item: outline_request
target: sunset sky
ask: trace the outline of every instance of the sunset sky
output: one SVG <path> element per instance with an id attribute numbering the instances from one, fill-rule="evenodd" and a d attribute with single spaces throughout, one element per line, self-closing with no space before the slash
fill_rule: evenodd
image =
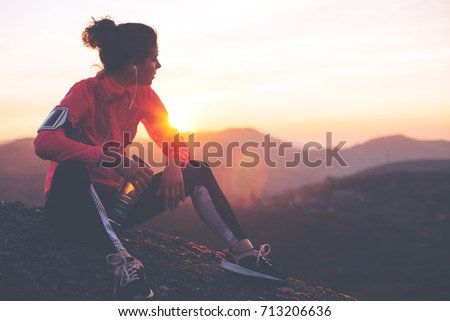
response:
<path id="1" fill-rule="evenodd" d="M 400 134 L 419 139 L 450 139 L 450 0 L 393 0 L 363 1 L 359 0 L 235 1 L 132 1 L 33 1 L 9 0 L 0 2 L 0 34 L 2 41 L 0 56 L 0 129 L 0 141 L 32 136 L 52 108 L 60 101 L 76 81 L 95 75 L 96 69 L 91 66 L 99 62 L 96 52 L 83 47 L 80 34 L 92 16 L 98 18 L 108 15 L 119 22 L 141 22 L 154 26 L 158 33 L 161 67 L 152 86 L 156 90 L 171 113 L 183 116 L 180 125 L 195 131 L 209 130 L 214 131 L 232 127 L 251 127 L 281 139 L 297 142 L 325 139 L 325 132 L 332 131 L 337 139 L 349 141 L 349 146 L 380 136 Z"/>

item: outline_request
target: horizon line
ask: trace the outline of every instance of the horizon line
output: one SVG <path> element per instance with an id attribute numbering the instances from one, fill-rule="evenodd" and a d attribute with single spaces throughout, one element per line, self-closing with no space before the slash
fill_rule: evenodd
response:
<path id="1" fill-rule="evenodd" d="M 237 131 L 250 130 L 262 135 L 270 134 L 272 139 L 282 142 L 292 142 L 294 145 L 294 147 L 298 147 L 307 142 L 308 141 L 303 142 L 290 140 L 281 139 L 277 137 L 272 135 L 270 132 L 264 133 L 255 128 L 249 127 L 232 127 L 216 130 L 189 131 L 182 131 L 178 132 L 182 135 L 197 134 L 218 134 L 223 133 L 229 131 Z M 343 150 L 351 148 L 371 142 L 377 140 L 390 138 L 397 137 L 402 137 L 411 140 L 415 141 L 430 142 L 450 142 L 450 138 L 448 139 L 443 138 L 429 139 L 418 138 L 407 135 L 400 133 L 389 134 L 380 136 L 376 136 L 372 138 L 365 140 L 361 142 L 357 142 L 347 147 L 343 148 Z M 0 146 L 6 145 L 18 141 L 30 139 L 35 139 L 31 136 L 26 136 L 24 137 L 19 137 L 8 139 L 0 140 Z M 136 135 L 134 140 L 137 141 L 147 140 L 150 138 L 140 135 Z"/>

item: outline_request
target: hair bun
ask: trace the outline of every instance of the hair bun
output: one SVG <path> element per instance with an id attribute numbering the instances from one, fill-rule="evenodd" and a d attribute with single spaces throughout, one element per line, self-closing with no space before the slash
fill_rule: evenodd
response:
<path id="1" fill-rule="evenodd" d="M 97 21 L 92 17 L 93 21 L 83 30 L 82 37 L 83 44 L 87 47 L 94 49 L 102 49 L 106 47 L 113 41 L 115 32 L 117 27 L 114 21 L 109 18 L 108 16 Z"/>
<path id="2" fill-rule="evenodd" d="M 107 72 L 112 74 L 121 72 L 130 61 L 144 62 L 153 52 L 157 45 L 157 35 L 154 29 L 147 25 L 140 23 L 123 23 L 117 25 L 110 17 L 106 16 L 97 21 L 93 17 L 90 24 L 86 27 L 82 33 L 82 42 L 87 47 L 98 50 L 99 56 L 104 68 Z"/>

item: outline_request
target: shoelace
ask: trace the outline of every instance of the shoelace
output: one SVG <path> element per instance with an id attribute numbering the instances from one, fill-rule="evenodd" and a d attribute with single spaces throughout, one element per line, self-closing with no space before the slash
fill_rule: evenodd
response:
<path id="1" fill-rule="evenodd" d="M 139 279 L 137 263 L 138 263 L 136 259 L 128 262 L 126 258 L 119 254 L 111 254 L 107 256 L 107 261 L 114 267 L 116 276 L 120 276 L 120 285 L 125 286 L 129 283 L 135 280 Z"/>
<path id="2" fill-rule="evenodd" d="M 270 244 L 264 244 L 260 246 L 260 250 L 259 248 L 256 264 L 258 268 L 259 266 L 259 262 L 261 258 L 270 266 L 271 266 L 270 261 L 269 257 L 268 259 L 268 255 L 271 251 L 271 247 Z"/>

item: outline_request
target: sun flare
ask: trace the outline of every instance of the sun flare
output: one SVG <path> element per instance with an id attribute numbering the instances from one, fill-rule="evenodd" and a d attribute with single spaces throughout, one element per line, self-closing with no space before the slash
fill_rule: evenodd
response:
<path id="1" fill-rule="evenodd" d="M 165 105 L 169 114 L 169 122 L 171 126 L 177 128 L 181 132 L 185 132 L 192 131 L 193 127 L 188 114 L 185 106 L 179 102 L 172 101 Z"/>

